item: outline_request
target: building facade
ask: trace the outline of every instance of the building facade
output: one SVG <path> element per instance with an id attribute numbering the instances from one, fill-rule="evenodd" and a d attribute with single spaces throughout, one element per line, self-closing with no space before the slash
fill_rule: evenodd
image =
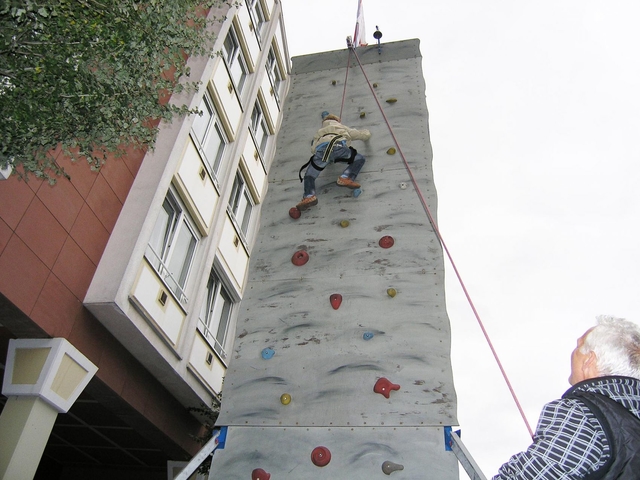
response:
<path id="1" fill-rule="evenodd" d="M 250 0 L 209 14 L 226 17 L 218 26 L 213 58 L 190 58 L 191 76 L 202 80 L 200 91 L 180 100 L 204 112 L 162 126 L 153 152 L 131 152 L 122 159 L 112 159 L 97 173 L 54 152 L 58 162 L 69 174 L 72 180 L 60 179 L 53 185 L 33 179 L 26 183 L 13 177 L 0 181 L 0 345 L 3 360 L 9 338 L 65 338 L 98 367 L 98 371 L 69 413 L 60 415 L 45 450 L 38 474 L 45 478 L 101 478 L 128 477 L 166 478 L 167 461 L 185 461 L 200 447 L 193 437 L 202 433 L 202 425 L 187 409 L 212 404 L 220 392 L 228 365 L 240 302 L 245 296 L 249 262 L 253 252 L 261 207 L 267 190 L 267 176 L 275 154 L 275 139 L 282 120 L 282 103 L 288 90 L 290 65 L 280 0 Z"/>

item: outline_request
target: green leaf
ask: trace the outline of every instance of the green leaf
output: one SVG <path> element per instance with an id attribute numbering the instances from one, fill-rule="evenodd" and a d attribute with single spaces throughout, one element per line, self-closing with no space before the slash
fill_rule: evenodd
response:
<path id="1" fill-rule="evenodd" d="M 108 150 L 115 155 L 123 153 L 122 141 L 145 149 L 153 147 L 159 129 L 149 126 L 147 119 L 171 119 L 173 114 L 184 115 L 190 113 L 187 106 L 159 105 L 157 92 L 164 91 L 170 93 L 198 90 L 198 82 L 175 83 L 164 78 L 163 73 L 170 64 L 176 67 L 175 79 L 190 73 L 182 63 L 182 51 L 192 55 L 211 55 L 214 38 L 206 20 L 193 14 L 197 6 L 217 7 L 230 2 L 221 0 L 158 0 L 142 2 L 128 0 L 94 1 L 62 0 L 51 2 L 28 0 L 0 1 L 0 63 L 3 71 L 11 72 L 11 76 L 0 77 L 0 140 L 3 156 L 23 166 L 25 174 L 49 179 L 62 173 L 48 153 L 59 145 L 74 161 L 84 156 L 92 167 L 100 168 Z"/>

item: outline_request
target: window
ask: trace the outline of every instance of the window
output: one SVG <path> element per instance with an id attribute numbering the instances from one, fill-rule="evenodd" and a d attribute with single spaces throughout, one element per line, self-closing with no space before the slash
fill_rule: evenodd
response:
<path id="1" fill-rule="evenodd" d="M 170 191 L 165 198 L 148 246 L 145 255 L 158 274 L 177 298 L 181 304 L 186 305 L 188 301 L 184 291 L 197 246 L 198 238 L 184 209 L 174 193 Z"/>
<path id="2" fill-rule="evenodd" d="M 232 80 L 239 95 L 242 91 L 248 70 L 235 28 L 232 26 L 223 44 L 223 57 L 227 65 Z"/>
<path id="3" fill-rule="evenodd" d="M 257 100 L 254 106 L 251 117 L 251 126 L 250 128 L 261 155 L 264 155 L 267 146 L 269 131 L 263 112 L 262 106 L 261 106 L 259 101 Z"/>
<path id="4" fill-rule="evenodd" d="M 218 117 L 215 112 L 211 98 L 208 92 L 206 92 L 198 108 L 203 113 L 200 115 L 196 115 L 192 128 L 192 138 L 197 147 L 202 159 L 213 178 L 216 178 L 221 162 L 227 142 L 226 138 Z"/>
<path id="5" fill-rule="evenodd" d="M 226 352 L 227 346 L 231 315 L 234 303 L 226 288 L 225 288 L 217 274 L 212 270 L 207 284 L 206 297 L 201 309 L 199 320 L 199 328 L 207 340 L 213 347 L 222 360 L 226 361 L 227 356 Z"/>
<path id="6" fill-rule="evenodd" d="M 229 203 L 228 210 L 236 225 L 242 234 L 246 244 L 246 236 L 253 207 L 253 201 L 250 192 L 247 187 L 245 180 L 240 170 L 238 170 L 235 178 Z"/>
<path id="7" fill-rule="evenodd" d="M 254 31 L 259 42 L 260 42 L 262 38 L 261 36 L 263 28 L 266 22 L 266 18 L 261 1 L 259 0 L 247 0 L 247 6 L 249 10 L 250 17 L 254 27 Z"/>
<path id="8" fill-rule="evenodd" d="M 276 100 L 280 103 L 280 90 L 282 86 L 283 79 L 283 75 L 279 64 L 278 63 L 274 48 L 272 46 L 269 51 L 266 66 L 267 74 L 270 80 Z"/>

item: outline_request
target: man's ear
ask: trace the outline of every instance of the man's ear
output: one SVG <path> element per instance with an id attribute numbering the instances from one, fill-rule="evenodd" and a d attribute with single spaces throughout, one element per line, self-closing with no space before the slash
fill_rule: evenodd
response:
<path id="1" fill-rule="evenodd" d="M 591 351 L 587 356 L 584 361 L 582 366 L 582 370 L 585 379 L 589 379 L 599 377 L 600 373 L 597 364 L 597 357 L 595 352 Z"/>

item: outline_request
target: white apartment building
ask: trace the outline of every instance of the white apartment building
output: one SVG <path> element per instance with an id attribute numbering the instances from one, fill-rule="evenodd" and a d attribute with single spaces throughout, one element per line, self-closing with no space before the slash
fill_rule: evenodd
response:
<path id="1" fill-rule="evenodd" d="M 195 405 L 198 400 L 210 404 L 214 395 L 220 393 L 232 346 L 237 307 L 243 297 L 248 266 L 259 221 L 260 206 L 267 189 L 267 176 L 275 151 L 275 137 L 280 125 L 282 101 L 287 91 L 290 66 L 280 0 L 247 0 L 244 5 L 230 9 L 220 29 L 213 58 L 192 60 L 192 72 L 201 74 L 202 87 L 190 102 L 204 113 L 162 126 L 155 150 L 146 156 L 130 191 L 85 299 L 85 306 L 185 405 Z"/>

